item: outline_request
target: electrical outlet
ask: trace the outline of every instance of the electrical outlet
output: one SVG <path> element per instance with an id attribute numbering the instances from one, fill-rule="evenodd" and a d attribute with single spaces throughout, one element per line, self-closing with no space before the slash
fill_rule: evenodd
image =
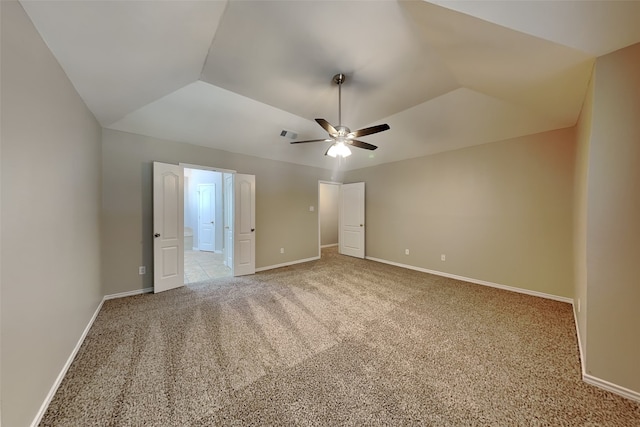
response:
<path id="1" fill-rule="evenodd" d="M 284 248 L 280 248 L 280 253 L 283 254 L 284 254 L 285 250 L 284 252 Z"/>
<path id="2" fill-rule="evenodd" d="M 405 249 L 405 255 L 409 255 L 410 253 L 409 249 Z"/>
<path id="3" fill-rule="evenodd" d="M 446 256 L 445 254 L 441 254 L 441 261 L 446 261 Z"/>
<path id="4" fill-rule="evenodd" d="M 145 275 L 146 273 L 146 267 L 144 266 L 139 266 L 139 275 Z"/>

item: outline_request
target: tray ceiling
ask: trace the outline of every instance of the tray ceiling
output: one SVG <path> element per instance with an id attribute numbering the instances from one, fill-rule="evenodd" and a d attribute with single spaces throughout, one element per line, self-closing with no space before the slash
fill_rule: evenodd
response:
<path id="1" fill-rule="evenodd" d="M 284 128 L 298 133 L 298 139 L 324 138 L 325 133 L 312 119 L 322 117 L 337 125 L 337 88 L 330 80 L 338 71 L 348 75 L 343 88 L 343 123 L 353 129 L 389 122 L 389 131 L 362 139 L 380 147 L 375 152 L 353 149 L 354 155 L 343 161 L 343 168 L 352 169 L 575 125 L 596 57 L 640 41 L 640 2 L 593 1 L 587 2 L 403 1 L 24 1 L 20 2 L 87 105 L 104 127 L 251 155 L 330 169 L 337 160 L 323 156 L 328 143 L 292 145 L 279 134 Z"/>

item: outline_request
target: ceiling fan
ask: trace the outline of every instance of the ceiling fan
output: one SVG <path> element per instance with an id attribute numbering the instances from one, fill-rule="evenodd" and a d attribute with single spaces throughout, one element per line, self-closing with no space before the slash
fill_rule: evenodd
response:
<path id="1" fill-rule="evenodd" d="M 340 72 L 333 77 L 333 82 L 338 85 L 339 93 L 339 98 L 338 113 L 339 125 L 335 127 L 330 124 L 327 120 L 320 118 L 314 119 L 321 127 L 327 131 L 330 136 L 328 139 L 319 139 L 299 141 L 292 141 L 291 144 L 307 143 L 312 142 L 333 142 L 325 154 L 332 157 L 340 156 L 345 157 L 351 155 L 349 145 L 359 148 L 374 150 L 378 148 L 377 146 L 355 139 L 356 138 L 381 132 L 390 129 L 389 125 L 383 124 L 357 130 L 352 132 L 348 127 L 342 125 L 341 118 L 341 86 L 347 77 Z"/>

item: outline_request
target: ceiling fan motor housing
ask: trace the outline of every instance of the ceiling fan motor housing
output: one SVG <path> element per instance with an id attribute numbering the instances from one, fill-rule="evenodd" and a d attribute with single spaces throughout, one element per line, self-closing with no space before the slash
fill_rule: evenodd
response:
<path id="1" fill-rule="evenodd" d="M 343 137 L 347 136 L 350 132 L 350 130 L 348 127 L 340 125 L 341 126 L 336 126 L 335 128 L 337 131 L 337 136 L 339 137 Z"/>

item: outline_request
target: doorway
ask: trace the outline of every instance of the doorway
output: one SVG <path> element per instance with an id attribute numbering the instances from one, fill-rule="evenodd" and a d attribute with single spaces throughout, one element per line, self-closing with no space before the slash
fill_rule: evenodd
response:
<path id="1" fill-rule="evenodd" d="M 185 238 L 184 253 L 184 284 L 191 284 L 226 277 L 232 277 L 233 251 L 228 249 L 229 242 L 225 238 L 225 228 L 230 229 L 228 212 L 233 212 L 228 191 L 224 184 L 226 173 L 215 170 L 184 167 L 184 234 Z"/>
<path id="2" fill-rule="evenodd" d="M 323 250 L 361 258 L 365 258 L 365 210 L 364 199 L 365 182 L 360 182 L 347 184 L 325 181 L 319 181 L 318 192 L 318 200 L 319 212 L 318 216 L 319 254 L 321 258 Z"/>
<path id="3" fill-rule="evenodd" d="M 256 228 L 255 197 L 255 175 L 241 174 L 231 171 L 180 163 L 179 165 L 159 162 L 153 162 L 153 213 L 154 293 L 175 289 L 189 283 L 211 279 L 217 273 L 213 271 L 213 267 L 218 266 L 228 267 L 224 274 L 231 276 L 251 275 L 255 273 L 255 232 Z M 217 226 L 230 230 L 231 245 L 222 243 L 222 252 L 213 245 L 213 251 L 203 251 L 204 260 L 187 258 L 188 272 L 193 267 L 197 267 L 192 274 L 200 278 L 185 278 L 185 247 L 194 251 L 201 252 L 193 240 L 199 238 L 194 232 L 194 216 L 191 211 L 197 199 L 191 190 L 198 182 L 197 171 L 217 172 L 220 179 L 232 187 L 231 191 L 222 191 L 222 209 L 214 208 L 217 213 L 220 209 L 227 212 L 227 216 L 215 214 L 214 218 L 222 217 L 223 221 L 217 220 Z M 222 263 L 215 259 L 211 254 L 222 255 Z M 185 230 L 185 211 L 188 223 Z M 191 170 L 185 174 L 185 168 Z M 210 273 L 203 267 L 209 267 Z"/>
<path id="4" fill-rule="evenodd" d="M 319 209 L 319 231 L 320 257 L 323 248 L 324 249 L 338 246 L 339 240 L 339 200 L 341 183 L 325 181 L 319 181 L 318 194 L 319 199 L 318 203 Z"/>

